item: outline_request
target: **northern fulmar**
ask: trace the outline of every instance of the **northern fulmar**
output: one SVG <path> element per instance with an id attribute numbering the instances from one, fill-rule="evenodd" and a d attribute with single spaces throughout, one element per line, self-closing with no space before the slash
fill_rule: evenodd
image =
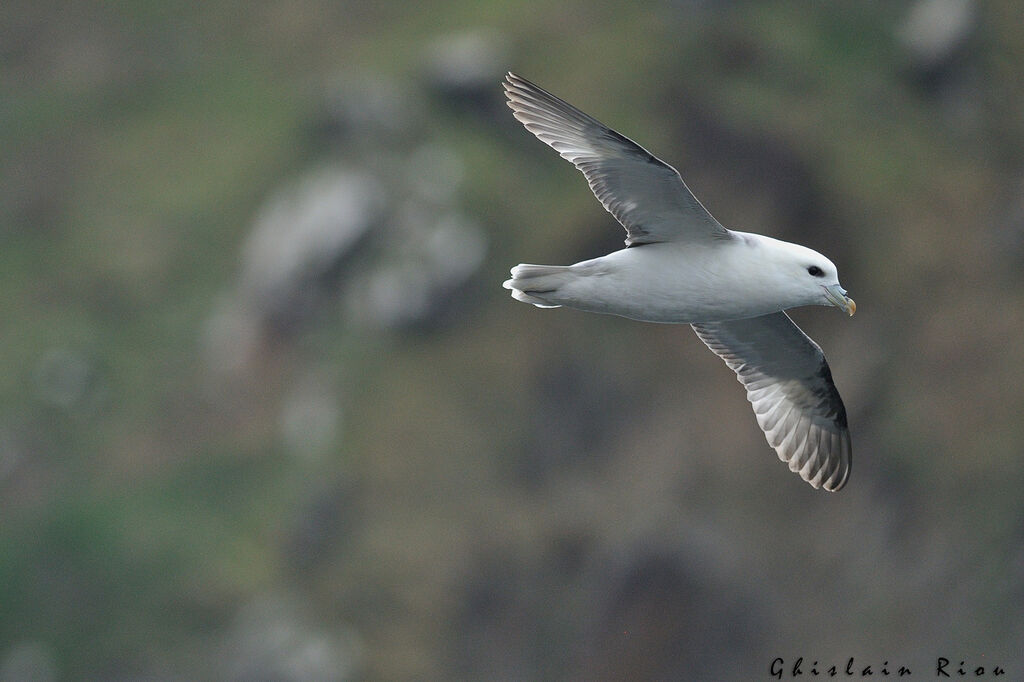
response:
<path id="1" fill-rule="evenodd" d="M 569 266 L 521 264 L 511 268 L 511 278 L 503 283 L 515 299 L 543 308 L 563 306 L 650 322 L 690 324 L 700 339 L 736 373 L 771 448 L 812 487 L 836 492 L 846 484 L 851 468 L 851 445 L 846 412 L 821 348 L 795 325 L 784 310 L 804 305 L 830 305 L 853 315 L 857 306 L 840 284 L 835 264 L 813 249 L 760 235 L 725 229 L 693 195 L 676 170 L 634 142 L 524 78 L 509 72 L 503 85 L 515 119 L 581 171 L 601 204 L 627 229 L 626 248 Z"/>

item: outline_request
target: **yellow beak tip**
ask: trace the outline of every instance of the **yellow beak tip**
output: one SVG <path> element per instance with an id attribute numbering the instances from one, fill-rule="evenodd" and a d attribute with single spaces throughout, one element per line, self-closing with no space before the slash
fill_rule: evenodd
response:
<path id="1" fill-rule="evenodd" d="M 849 316 L 853 316 L 856 311 L 856 302 L 852 299 L 848 299 L 848 308 Z"/>

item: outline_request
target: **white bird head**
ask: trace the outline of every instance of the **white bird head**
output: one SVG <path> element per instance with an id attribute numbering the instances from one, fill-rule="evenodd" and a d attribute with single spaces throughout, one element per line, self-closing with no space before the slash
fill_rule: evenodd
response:
<path id="1" fill-rule="evenodd" d="M 755 258 L 771 272 L 772 284 L 776 292 L 793 301 L 785 307 L 795 307 L 805 305 L 818 305 L 835 306 L 852 316 L 856 310 L 856 304 L 839 282 L 837 268 L 831 260 L 810 248 L 760 235 L 744 235 L 755 248 Z"/>

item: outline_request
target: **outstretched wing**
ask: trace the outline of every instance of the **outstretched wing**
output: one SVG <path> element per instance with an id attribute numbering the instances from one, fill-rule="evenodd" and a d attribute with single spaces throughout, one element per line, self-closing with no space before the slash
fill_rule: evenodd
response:
<path id="1" fill-rule="evenodd" d="M 758 422 L 770 444 L 789 468 L 815 488 L 837 491 L 846 483 L 851 469 L 852 452 L 845 408 L 832 379 L 830 370 L 821 349 L 795 325 L 784 311 L 757 317 L 723 322 L 694 324 L 693 328 L 704 343 L 727 363 L 744 386 Z"/>
<path id="2" fill-rule="evenodd" d="M 503 85 L 514 116 L 531 132 L 582 171 L 595 195 L 609 212 L 627 229 L 626 245 L 660 242 L 731 238 L 731 233 L 717 222 L 689 190 L 676 170 L 635 143 L 564 101 L 517 75 L 509 72 Z"/>

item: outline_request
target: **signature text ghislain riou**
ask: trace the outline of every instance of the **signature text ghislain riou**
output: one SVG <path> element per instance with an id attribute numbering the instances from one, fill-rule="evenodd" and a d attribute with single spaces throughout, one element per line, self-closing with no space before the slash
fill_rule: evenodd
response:
<path id="1" fill-rule="evenodd" d="M 795 678 L 806 675 L 813 677 L 906 677 L 912 676 L 911 667 L 904 665 L 890 665 L 888 661 L 883 662 L 881 666 L 870 664 L 860 664 L 852 657 L 847 660 L 844 665 L 830 664 L 824 665 L 815 660 L 808 665 L 802 656 L 790 663 L 780 657 L 776 657 L 770 664 L 769 673 L 774 679 Z M 1003 676 L 1007 674 L 1004 668 L 998 665 L 979 665 L 961 660 L 958 664 L 945 657 L 938 657 L 931 671 L 938 678 Z"/>

